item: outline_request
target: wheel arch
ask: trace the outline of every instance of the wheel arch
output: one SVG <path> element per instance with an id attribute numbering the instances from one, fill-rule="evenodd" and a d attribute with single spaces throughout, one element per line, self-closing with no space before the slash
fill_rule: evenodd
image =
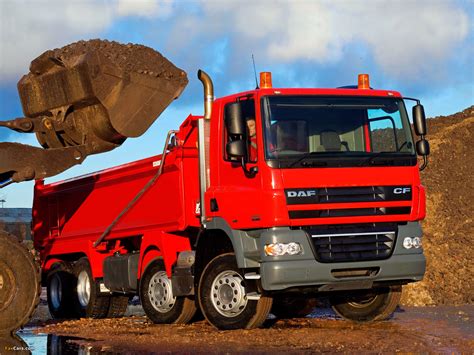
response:
<path id="1" fill-rule="evenodd" d="M 207 264 L 215 257 L 222 254 L 236 251 L 232 242 L 232 238 L 222 229 L 206 229 L 201 231 L 196 242 L 196 260 L 194 266 L 195 283 L 199 280 L 201 274 Z"/>

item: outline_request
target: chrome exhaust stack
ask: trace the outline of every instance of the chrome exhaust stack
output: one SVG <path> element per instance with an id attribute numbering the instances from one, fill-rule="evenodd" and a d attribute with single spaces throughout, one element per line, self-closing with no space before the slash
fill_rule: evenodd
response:
<path id="1" fill-rule="evenodd" d="M 206 210 L 205 193 L 209 185 L 209 176 L 210 172 L 209 167 L 209 158 L 210 152 L 209 148 L 210 140 L 210 122 L 212 111 L 212 106 L 214 99 L 214 92 L 212 80 L 208 74 L 201 70 L 198 70 L 198 79 L 202 82 L 204 90 L 204 117 L 199 119 L 198 120 L 198 143 L 199 165 L 200 193 L 200 207 L 199 205 L 201 225 L 205 227 L 206 221 Z"/>

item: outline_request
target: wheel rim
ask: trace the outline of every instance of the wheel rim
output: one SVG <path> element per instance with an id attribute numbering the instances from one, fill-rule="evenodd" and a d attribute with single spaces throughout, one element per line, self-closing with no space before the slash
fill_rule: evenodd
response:
<path id="1" fill-rule="evenodd" d="M 173 307 L 177 298 L 173 296 L 172 290 L 172 286 L 171 281 L 168 277 L 165 271 L 160 271 L 155 274 L 151 277 L 148 287 L 148 294 L 151 304 L 155 310 L 161 313 L 166 313 L 170 311 Z"/>
<path id="2" fill-rule="evenodd" d="M 86 307 L 89 303 L 90 297 L 90 288 L 91 288 L 89 276 L 87 272 L 85 271 L 81 271 L 78 276 L 77 289 L 77 291 L 78 299 L 82 307 Z"/>
<path id="3" fill-rule="evenodd" d="M 0 261 L 0 311 L 5 309 L 9 306 L 13 299 L 16 293 L 17 286 L 15 277 L 12 269 L 4 262 Z"/>
<path id="4" fill-rule="evenodd" d="M 214 280 L 211 287 L 211 300 L 214 307 L 220 314 L 226 317 L 233 317 L 237 316 L 243 312 L 246 306 L 248 301 L 243 283 L 244 280 L 240 274 L 231 270 L 220 273 Z"/>
<path id="5" fill-rule="evenodd" d="M 50 283 L 49 294 L 50 300 L 52 305 L 54 309 L 56 309 L 60 308 L 62 296 L 62 283 L 60 278 L 56 273 L 52 278 Z"/>

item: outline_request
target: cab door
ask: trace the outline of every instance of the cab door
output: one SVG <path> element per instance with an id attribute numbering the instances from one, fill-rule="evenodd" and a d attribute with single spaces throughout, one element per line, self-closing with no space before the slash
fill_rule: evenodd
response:
<path id="1" fill-rule="evenodd" d="M 240 159 L 231 158 L 225 150 L 229 139 L 225 122 L 226 106 L 237 101 L 234 98 L 222 103 L 222 108 L 218 117 L 219 121 L 218 129 L 221 140 L 218 148 L 216 165 L 218 172 L 213 195 L 214 202 L 211 201 L 211 215 L 224 218 L 233 229 L 247 229 L 259 227 L 262 213 L 262 182 L 261 175 L 258 171 L 254 174 L 245 173 Z M 236 99 L 240 102 L 242 115 L 246 122 L 247 128 L 245 139 L 247 148 L 246 165 L 247 170 L 257 166 L 263 161 L 262 136 L 261 121 L 255 106 L 255 99 L 250 97 Z"/>

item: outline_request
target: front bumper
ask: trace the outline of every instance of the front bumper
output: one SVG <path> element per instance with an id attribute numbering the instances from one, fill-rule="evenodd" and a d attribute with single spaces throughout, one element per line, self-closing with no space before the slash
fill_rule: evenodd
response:
<path id="1" fill-rule="evenodd" d="M 311 237 L 305 232 L 301 230 L 276 229 L 263 233 L 260 239 L 260 251 L 264 244 L 279 242 L 285 243 L 292 241 L 300 243 L 304 251 L 303 255 L 279 257 L 270 257 L 262 254 L 260 268 L 261 284 L 264 290 L 271 291 L 283 290 L 295 287 L 310 287 L 320 291 L 326 291 L 370 288 L 376 283 L 407 283 L 421 280 L 425 272 L 426 262 L 422 249 L 405 250 L 402 245 L 405 236 L 420 237 L 422 233 L 418 223 L 409 223 L 399 227 L 396 241 L 392 255 L 388 259 L 380 260 L 350 262 L 328 263 L 319 262 L 315 259 L 311 243 Z M 367 276 L 348 276 L 352 271 L 356 272 L 370 270 Z M 339 273 L 346 273 L 342 278 Z"/>
<path id="2" fill-rule="evenodd" d="M 281 290 L 293 287 L 319 287 L 320 291 L 366 288 L 370 288 L 374 282 L 385 281 L 399 281 L 410 282 L 422 280 L 425 269 L 425 258 L 423 254 L 415 254 L 411 255 L 394 255 L 389 259 L 380 261 L 339 263 L 320 263 L 314 260 L 290 261 L 263 262 L 260 269 L 262 288 L 269 291 Z M 357 269 L 363 269 L 365 268 L 378 268 L 378 272 L 374 276 L 352 277 L 347 277 L 340 279 L 333 276 L 333 272 L 338 270 Z"/>

